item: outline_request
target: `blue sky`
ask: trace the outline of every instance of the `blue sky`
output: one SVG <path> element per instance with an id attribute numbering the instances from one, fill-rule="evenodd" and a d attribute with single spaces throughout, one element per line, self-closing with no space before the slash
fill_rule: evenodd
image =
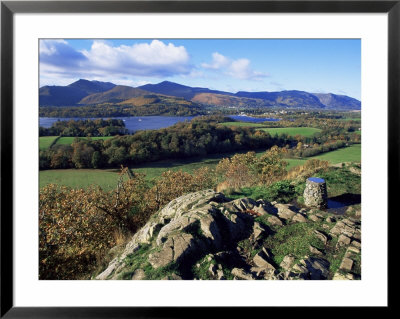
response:
<path id="1" fill-rule="evenodd" d="M 67 85 L 79 79 L 98 80 L 122 85 L 137 86 L 149 83 L 157 83 L 166 80 L 191 86 L 206 87 L 230 92 L 245 91 L 265 91 L 302 90 L 315 93 L 329 93 L 342 94 L 361 99 L 361 41 L 356 39 L 259 39 L 255 40 L 245 39 L 224 40 L 216 39 L 140 39 L 125 40 L 109 39 L 105 40 L 49 39 L 40 41 L 40 86 L 49 85 Z"/>

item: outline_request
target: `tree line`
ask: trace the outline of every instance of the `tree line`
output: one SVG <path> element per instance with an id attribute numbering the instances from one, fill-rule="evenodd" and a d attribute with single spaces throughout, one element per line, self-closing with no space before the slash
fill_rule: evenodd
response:
<path id="1" fill-rule="evenodd" d="M 58 121 L 54 122 L 50 128 L 39 127 L 39 136 L 62 136 L 85 137 L 111 136 L 128 134 L 128 130 L 126 129 L 123 121 L 119 119 L 96 119 L 94 120 L 80 120 Z"/>
<path id="2" fill-rule="evenodd" d="M 108 140 L 77 139 L 70 145 L 56 145 L 39 153 L 39 163 L 40 169 L 65 168 L 95 168 L 127 166 L 156 160 L 186 158 L 211 154 L 244 150 L 268 149 L 275 145 L 282 147 L 288 145 L 292 146 L 297 144 L 297 141 L 289 137 L 272 136 L 266 132 L 249 128 L 236 127 L 232 128 L 220 125 L 215 122 L 210 123 L 204 118 L 195 119 L 190 122 L 184 122 L 178 123 L 171 127 L 157 130 L 139 131 L 132 135 L 117 136 Z"/>
<path id="3" fill-rule="evenodd" d="M 157 104 L 144 105 L 140 106 L 121 105 L 109 104 L 102 104 L 93 106 L 80 106 L 58 107 L 39 107 L 39 117 L 58 117 L 62 118 L 75 117 L 116 117 L 139 116 L 154 116 L 158 115 L 165 116 L 189 116 L 202 115 L 206 113 L 202 108 L 196 105 L 189 106 L 182 104 L 157 103 Z"/>

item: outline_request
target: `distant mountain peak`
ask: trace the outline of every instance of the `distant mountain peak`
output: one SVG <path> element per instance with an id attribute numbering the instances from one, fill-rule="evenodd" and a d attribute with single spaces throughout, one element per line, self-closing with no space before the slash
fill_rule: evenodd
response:
<path id="1" fill-rule="evenodd" d="M 117 103 L 151 94 L 155 94 L 177 98 L 208 105 L 239 107 L 283 107 L 300 108 L 331 109 L 347 109 L 357 110 L 361 109 L 361 102 L 353 98 L 343 95 L 338 95 L 331 93 L 311 93 L 299 90 L 286 90 L 274 92 L 263 91 L 255 92 L 238 91 L 237 93 L 226 92 L 199 87 L 192 87 L 173 82 L 166 80 L 156 84 L 146 84 L 135 88 L 124 85 L 116 85 L 110 82 L 103 82 L 95 80 L 80 79 L 66 86 L 45 86 L 39 89 L 39 102 L 40 106 L 69 106 L 82 104 Z M 142 103 L 135 100 L 135 103 Z"/>

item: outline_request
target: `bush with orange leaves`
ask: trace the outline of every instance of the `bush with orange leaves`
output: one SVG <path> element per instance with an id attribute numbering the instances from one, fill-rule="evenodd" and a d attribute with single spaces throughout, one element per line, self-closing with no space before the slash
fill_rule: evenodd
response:
<path id="1" fill-rule="evenodd" d="M 279 148 L 278 146 L 274 146 L 261 155 L 258 159 L 256 163 L 256 168 L 261 184 L 266 185 L 270 185 L 277 181 L 282 180 L 285 176 L 287 172 L 286 168 L 288 164 L 287 162 L 283 160 L 283 156 L 287 153 L 287 148 Z"/>
<path id="2" fill-rule="evenodd" d="M 256 183 L 257 179 L 255 168 L 254 164 L 255 164 L 257 160 L 255 152 L 249 152 L 244 154 L 236 154 L 230 158 L 225 158 L 221 160 L 218 164 L 216 168 L 216 173 L 220 182 L 224 183 L 227 187 L 235 189 L 242 187 L 252 186 Z"/>
<path id="3" fill-rule="evenodd" d="M 40 190 L 39 199 L 39 279 L 85 279 L 89 273 L 95 269 L 99 258 L 111 247 L 115 245 L 117 240 L 113 234 L 120 232 L 125 233 L 134 232 L 147 221 L 149 213 L 145 199 L 147 188 L 143 176 L 137 175 L 134 179 L 124 182 L 120 181 L 115 191 L 105 192 L 99 188 L 92 188 L 87 190 L 49 185 Z"/>
<path id="4" fill-rule="evenodd" d="M 285 176 L 287 163 L 282 158 L 287 149 L 274 146 L 259 157 L 256 156 L 255 152 L 250 152 L 243 154 L 237 154 L 230 158 L 225 158 L 219 162 L 216 169 L 216 173 L 219 178 L 220 183 L 228 187 L 235 189 L 257 185 L 269 185 L 281 179 Z"/>
<path id="5" fill-rule="evenodd" d="M 289 180 L 299 178 L 309 177 L 313 174 L 314 174 L 318 171 L 326 169 L 329 165 L 329 163 L 330 162 L 317 159 L 312 159 L 308 160 L 302 165 L 294 167 L 288 172 L 285 178 Z"/>
<path id="6" fill-rule="evenodd" d="M 190 174 L 182 171 L 170 171 L 163 172 L 161 177 L 156 181 L 154 185 L 149 191 L 147 195 L 148 202 L 149 202 L 153 211 L 156 211 L 172 200 L 186 193 L 198 191 L 203 189 L 212 188 L 215 186 L 215 177 L 214 171 L 206 167 L 202 167 Z"/>
<path id="7" fill-rule="evenodd" d="M 145 180 L 143 174 L 134 173 L 128 181 L 123 182 L 121 177 L 115 190 L 106 192 L 99 188 L 81 189 L 76 190 L 68 187 L 49 185 L 40 190 L 39 203 L 39 279 L 87 279 L 98 266 L 99 262 L 109 249 L 117 244 L 121 244 L 121 238 L 127 238 L 145 224 L 151 215 L 171 200 L 184 194 L 190 192 L 213 187 L 214 183 L 213 179 L 214 175 L 208 168 L 201 168 L 192 175 L 185 172 L 164 172 L 151 188 Z M 121 174 L 127 173 L 126 167 Z"/>

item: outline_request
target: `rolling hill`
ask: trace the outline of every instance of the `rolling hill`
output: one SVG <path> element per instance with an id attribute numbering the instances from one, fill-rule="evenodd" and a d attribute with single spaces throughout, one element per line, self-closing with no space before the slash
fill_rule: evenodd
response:
<path id="1" fill-rule="evenodd" d="M 290 90 L 292 91 L 268 92 L 239 92 L 235 94 L 235 96 L 242 97 L 257 99 L 261 99 L 270 106 L 285 107 L 294 107 L 317 108 L 325 108 L 325 105 L 313 94 L 304 91 Z"/>
<path id="2" fill-rule="evenodd" d="M 191 100 L 198 103 L 210 105 L 223 106 L 246 107 L 255 107 L 266 106 L 263 100 L 259 99 L 246 98 L 233 96 L 229 95 L 210 93 L 197 93 Z"/>
<path id="3" fill-rule="evenodd" d="M 336 95 L 331 93 L 325 94 L 318 93 L 314 93 L 314 94 L 320 101 L 323 104 L 328 108 L 335 109 L 347 109 L 360 110 L 361 108 L 361 102 L 353 98 L 343 95 Z"/>
<path id="4" fill-rule="evenodd" d="M 80 104 L 91 105 L 105 103 L 118 103 L 129 99 L 147 95 L 150 93 L 140 89 L 127 86 L 118 85 L 107 91 L 93 94 L 87 96 L 78 102 Z"/>
<path id="5" fill-rule="evenodd" d="M 151 92 L 172 96 L 184 98 L 188 100 L 192 100 L 195 95 L 201 93 L 211 93 L 227 95 L 234 95 L 233 93 L 213 90 L 207 88 L 191 87 L 183 85 L 168 81 L 164 81 L 157 84 L 148 84 L 138 87 L 141 89 Z"/>
<path id="6" fill-rule="evenodd" d="M 88 94 L 92 94 L 107 91 L 115 87 L 116 85 L 110 82 L 90 81 L 82 79 L 81 79 L 67 86 L 69 87 L 76 88 L 81 90 L 87 93 Z"/>
<path id="7" fill-rule="evenodd" d="M 134 88 L 129 86 L 118 85 L 108 82 L 90 81 L 81 79 L 67 86 L 45 86 L 39 89 L 39 106 L 66 106 L 95 105 L 107 103 L 112 104 L 139 106 L 153 105 L 159 103 L 173 104 L 190 106 L 194 104 L 213 106 L 248 107 L 278 107 L 324 109 L 361 110 L 361 102 L 353 98 L 344 95 L 313 93 L 295 90 L 288 90 L 276 92 L 252 92 L 240 91 L 235 93 L 213 90 L 207 88 L 191 87 L 168 81 L 164 81 L 157 84 L 148 84 Z"/>
<path id="8" fill-rule="evenodd" d="M 110 82 L 90 81 L 81 79 L 67 86 L 44 86 L 39 89 L 39 106 L 72 106 L 77 104 L 80 100 L 89 95 L 94 93 L 103 92 L 112 89 L 116 85 Z"/>

